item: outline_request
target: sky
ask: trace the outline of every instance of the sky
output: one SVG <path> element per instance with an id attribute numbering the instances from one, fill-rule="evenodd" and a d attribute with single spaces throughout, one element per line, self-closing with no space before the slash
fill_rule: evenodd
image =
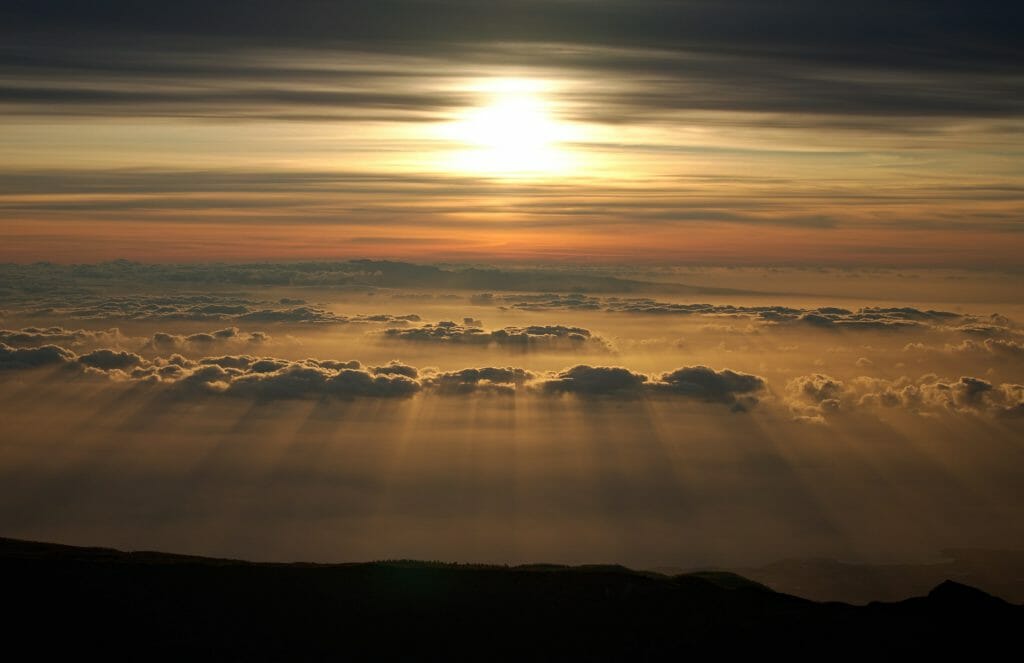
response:
<path id="1" fill-rule="evenodd" d="M 78 262 L 123 258 L 159 261 L 373 258 L 499 262 L 912 265 L 1017 268 L 1024 243 L 1021 232 L 1024 86 L 1021 9 L 1008 2 L 869 2 L 846 6 L 814 2 L 530 1 L 249 2 L 244 5 L 186 1 L 167 5 L 132 0 L 90 3 L 15 0 L 0 7 L 0 206 L 0 260 Z"/>
<path id="2" fill-rule="evenodd" d="M 750 568 L 786 559 L 828 558 L 860 563 L 933 562 L 950 549 L 1024 550 L 1024 12 L 1013 3 L 591 0 L 178 3 L 13 1 L 0 4 L 0 536 L 260 560 L 333 562 L 399 558 L 498 563 L 618 563 L 641 569 Z"/>

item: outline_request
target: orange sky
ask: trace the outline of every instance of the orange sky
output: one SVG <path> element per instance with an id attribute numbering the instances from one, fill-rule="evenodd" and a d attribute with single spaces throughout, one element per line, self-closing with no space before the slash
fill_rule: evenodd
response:
<path id="1" fill-rule="evenodd" d="M 799 21 L 765 22 L 755 6 L 737 6 L 735 16 L 692 5 L 646 7 L 643 13 L 611 1 L 603 11 L 628 13 L 630 21 L 603 21 L 569 3 L 540 28 L 507 7 L 498 22 L 461 10 L 448 18 L 476 27 L 456 36 L 413 22 L 395 28 L 388 12 L 363 11 L 359 29 L 327 9 L 323 25 L 259 17 L 278 10 L 255 3 L 253 23 L 193 25 L 126 13 L 117 26 L 86 20 L 65 39 L 42 45 L 15 30 L 7 38 L 9 58 L 0 62 L 8 92 L 0 100 L 0 261 L 88 261 L 118 257 L 162 261 L 377 257 L 491 260 L 715 261 L 726 263 L 843 263 L 1020 267 L 1024 210 L 1024 113 L 1019 105 L 1020 72 L 1005 67 L 1012 43 L 995 23 L 980 36 L 955 13 L 930 16 L 932 34 L 881 7 L 854 17 L 837 10 L 800 7 Z M 305 40 L 287 41 L 264 27 L 285 21 Z M 949 49 L 955 38 L 993 48 Z M 409 16 L 423 7 L 400 3 Z M 843 21 L 867 21 L 857 31 Z"/>

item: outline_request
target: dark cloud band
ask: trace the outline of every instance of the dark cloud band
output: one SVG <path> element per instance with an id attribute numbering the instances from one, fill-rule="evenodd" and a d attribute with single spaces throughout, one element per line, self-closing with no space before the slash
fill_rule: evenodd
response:
<path id="1" fill-rule="evenodd" d="M 83 6 L 75 2 L 8 3 L 0 13 L 5 48 L 0 53 L 0 69 L 10 78 L 0 103 L 31 112 L 298 118 L 344 115 L 338 109 L 392 119 L 445 110 L 463 102 L 444 91 L 411 89 L 416 79 L 451 78 L 455 62 L 471 75 L 507 62 L 603 83 L 573 102 L 585 119 L 619 122 L 626 117 L 648 119 L 679 111 L 727 111 L 833 117 L 1019 117 L 1022 111 L 1021 42 L 1024 13 L 1011 3 L 968 3 L 863 2 L 856 7 L 799 0 L 765 3 L 743 1 L 703 2 L 530 0 L 498 2 L 393 0 L 386 2 L 251 2 L 244 11 L 197 2 L 175 3 L 173 9 L 150 3 L 109 0 Z M 913 126 L 889 122 L 889 130 L 913 131 Z"/>
<path id="2" fill-rule="evenodd" d="M 677 397 L 731 405 L 741 411 L 757 403 L 756 394 L 766 387 L 761 377 L 727 370 L 718 371 L 702 366 L 682 368 L 653 377 L 624 368 L 581 365 L 553 373 L 537 373 L 515 367 L 482 367 L 450 372 L 423 370 L 396 361 L 380 366 L 365 366 L 359 362 L 310 359 L 294 361 L 245 355 L 223 356 L 191 360 L 179 355 L 148 360 L 138 354 L 101 348 L 81 355 L 56 345 L 17 349 L 0 343 L 0 368 L 6 372 L 52 367 L 60 369 L 50 378 L 72 380 L 82 375 L 164 389 L 177 394 L 219 394 L 258 399 L 319 398 L 339 397 L 400 398 L 423 392 L 453 395 L 526 393 L 553 396 L 569 394 L 580 397 Z"/>

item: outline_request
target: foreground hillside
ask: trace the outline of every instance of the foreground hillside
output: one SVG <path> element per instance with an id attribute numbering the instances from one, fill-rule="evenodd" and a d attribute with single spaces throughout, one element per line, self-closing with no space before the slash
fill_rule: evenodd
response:
<path id="1" fill-rule="evenodd" d="M 394 659 L 548 659 L 627 660 L 678 657 L 699 648 L 784 650 L 795 656 L 911 653 L 960 647 L 981 650 L 1010 642 L 1024 624 L 1024 609 L 963 585 L 945 582 L 925 596 L 896 603 L 861 606 L 814 602 L 779 593 L 732 574 L 693 574 L 670 577 L 611 566 L 571 567 L 552 566 L 496 567 L 398 561 L 332 565 L 262 564 L 145 552 L 134 553 L 0 539 L 0 581 L 10 613 L 5 625 L 8 646 L 30 645 L 39 656 L 58 649 L 139 658 L 292 659 L 354 656 Z"/>

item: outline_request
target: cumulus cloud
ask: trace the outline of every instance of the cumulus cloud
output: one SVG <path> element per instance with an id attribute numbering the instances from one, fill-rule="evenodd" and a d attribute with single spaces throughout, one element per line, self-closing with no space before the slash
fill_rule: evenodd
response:
<path id="1" fill-rule="evenodd" d="M 559 325 L 536 325 L 521 327 L 508 327 L 496 330 L 486 331 L 475 324 L 443 321 L 435 324 L 428 324 L 417 327 L 385 330 L 382 335 L 388 339 L 405 341 L 490 346 L 524 350 L 577 350 L 585 347 L 590 350 L 608 351 L 609 345 L 605 340 L 584 328 Z"/>
<path id="2" fill-rule="evenodd" d="M 257 345 L 265 343 L 270 340 L 270 335 L 262 331 L 242 332 L 236 327 L 228 327 L 210 332 L 196 333 L 187 335 L 164 332 L 155 332 L 145 343 L 142 349 L 160 353 L 169 353 L 190 351 L 197 352 L 208 352 L 215 347 L 234 344 L 243 345 Z"/>
<path id="3" fill-rule="evenodd" d="M 651 386 L 659 391 L 682 395 L 706 401 L 731 404 L 738 409 L 745 409 L 756 404 L 758 400 L 752 395 L 766 388 L 765 379 L 755 375 L 736 372 L 728 369 L 717 371 L 705 366 L 695 366 L 678 369 L 672 372 L 663 374 L 658 381 L 654 382 Z"/>
<path id="4" fill-rule="evenodd" d="M 787 383 L 786 390 L 789 397 L 789 404 L 796 417 L 801 420 L 824 422 L 824 415 L 838 411 L 841 406 L 841 398 L 844 394 L 845 388 L 843 382 L 825 374 L 813 374 L 795 378 Z"/>
<path id="5" fill-rule="evenodd" d="M 221 350 L 248 350 L 272 340 L 266 331 L 252 331 L 244 332 L 235 327 L 229 327 L 207 332 L 180 334 L 158 331 L 147 337 L 136 337 L 126 336 L 117 328 L 102 330 L 68 329 L 58 326 L 46 327 L 28 327 L 16 330 L 10 329 L 0 329 L 0 342 L 13 347 L 33 347 L 52 344 L 57 344 L 82 352 L 83 348 L 91 346 L 126 348 L 142 353 L 164 355 L 178 353 L 201 354 Z"/>
<path id="6" fill-rule="evenodd" d="M 650 375 L 619 366 L 576 365 L 560 371 L 539 373 L 516 367 L 475 367 L 452 371 L 418 368 L 396 360 L 382 365 L 365 365 L 355 360 L 306 359 L 298 361 L 251 355 L 227 355 L 190 359 L 180 354 L 148 359 L 133 352 L 104 348 L 80 354 L 55 344 L 21 349 L 0 343 L 0 368 L 6 373 L 50 367 L 67 368 L 50 376 L 56 379 L 76 373 L 165 389 L 168 393 L 222 395 L 256 399 L 331 398 L 404 398 L 421 392 L 448 396 L 533 394 L 541 396 L 570 395 L 585 398 L 679 398 L 727 405 L 737 412 L 754 407 L 768 386 L 764 378 L 752 374 L 692 365 Z M 840 379 L 821 372 L 792 378 L 786 385 L 784 403 L 798 419 L 823 422 L 840 413 L 896 408 L 923 415 L 945 413 L 1008 417 L 1024 414 L 1024 384 L 996 383 L 972 375 L 945 379 L 930 374 L 915 380 L 903 377 L 892 380 L 863 376 Z"/>
<path id="7" fill-rule="evenodd" d="M 133 367 L 139 365 L 143 362 L 143 358 L 136 354 L 123 351 L 118 351 L 107 349 L 100 349 L 82 355 L 77 358 L 78 363 L 94 368 L 107 371 L 112 370 L 121 370 Z"/>
<path id="8" fill-rule="evenodd" d="M 367 370 L 346 368 L 336 370 L 300 363 L 293 363 L 275 371 L 264 373 L 246 373 L 238 376 L 228 382 L 225 391 L 230 394 L 261 398 L 292 398 L 333 396 L 338 397 L 401 397 L 410 396 L 419 391 L 422 385 L 414 379 L 400 374 L 375 374 Z"/>
<path id="9" fill-rule="evenodd" d="M 397 360 L 393 360 L 385 365 L 372 367 L 369 369 L 372 374 L 377 375 L 397 375 L 415 379 L 419 377 L 419 370 L 415 367 L 404 364 Z"/>
<path id="10" fill-rule="evenodd" d="M 923 415 L 953 413 L 998 416 L 1015 416 L 1024 413 L 1024 385 L 1005 383 L 997 385 L 978 377 L 941 378 L 930 374 L 915 380 L 905 377 L 891 380 L 860 376 L 844 381 L 820 374 L 797 377 L 787 384 L 789 404 L 797 418 L 820 421 L 837 412 L 877 408 L 896 408 Z"/>
<path id="11" fill-rule="evenodd" d="M 652 377 L 620 367 L 597 367 L 581 365 L 563 371 L 540 383 L 540 388 L 549 393 L 569 393 L 583 395 L 610 395 L 636 397 L 646 394 L 661 394 L 685 397 L 703 401 L 730 404 L 737 410 L 743 410 L 756 404 L 755 394 L 765 388 L 765 379 L 755 375 L 740 373 L 727 369 L 718 371 L 704 366 L 684 367 Z"/>
<path id="12" fill-rule="evenodd" d="M 44 327 L 28 327 L 18 330 L 0 329 L 0 342 L 17 347 L 25 347 L 45 345 L 59 343 L 65 346 L 75 347 L 86 344 L 97 343 L 116 343 L 122 338 L 118 328 L 96 331 L 81 329 L 66 329 L 58 326 Z"/>
<path id="13" fill-rule="evenodd" d="M 48 345 L 32 348 L 15 348 L 0 342 L 0 369 L 14 370 L 32 368 L 44 366 L 65 364 L 75 359 L 75 353 L 63 347 L 52 345 Z"/>
<path id="14" fill-rule="evenodd" d="M 536 378 L 536 374 L 523 368 L 503 367 L 485 367 L 481 368 L 470 368 L 449 372 L 434 372 L 427 377 L 426 384 L 438 393 L 445 394 L 493 393 L 511 394 L 520 389 L 528 382 Z"/>
<path id="15" fill-rule="evenodd" d="M 938 411 L 1008 416 L 1018 415 L 1024 412 L 1024 387 L 1017 384 L 994 384 L 984 379 L 971 376 L 962 376 L 956 379 L 940 379 L 933 376 L 927 376 L 915 384 L 904 380 L 890 382 L 882 381 L 864 381 L 859 400 L 860 405 L 880 405 L 884 407 L 901 407 L 920 412 Z"/>
<path id="16" fill-rule="evenodd" d="M 200 359 L 197 363 L 201 365 L 215 365 L 227 369 L 253 370 L 255 372 L 269 372 L 282 367 L 288 363 L 283 360 L 266 359 L 262 359 L 249 355 L 227 355 L 216 357 L 207 357 Z"/>
<path id="17" fill-rule="evenodd" d="M 836 400 L 844 389 L 843 383 L 829 376 L 820 373 L 796 378 L 788 383 L 787 389 L 802 399 L 810 402 L 819 403 L 826 400 Z"/>
<path id="18" fill-rule="evenodd" d="M 559 371 L 540 374 L 519 367 L 475 367 L 454 371 L 422 370 L 395 360 L 380 366 L 366 366 L 355 360 L 344 361 L 317 359 L 294 361 L 237 354 L 193 360 L 179 354 L 149 360 L 130 352 L 102 349 L 81 355 L 60 346 L 20 349 L 0 344 L 0 368 L 25 370 L 48 365 L 63 366 L 98 376 L 106 375 L 112 379 L 165 388 L 169 393 L 223 395 L 260 399 L 352 397 L 401 398 L 424 392 L 445 395 L 504 394 L 526 393 L 546 396 L 570 394 L 582 397 L 677 397 L 732 405 L 738 411 L 756 404 L 755 394 L 765 387 L 764 380 L 758 376 L 700 366 L 686 367 L 652 376 L 621 367 L 578 365 Z"/>
<path id="19" fill-rule="evenodd" d="M 569 393 L 587 395 L 622 395 L 635 396 L 640 394 L 642 386 L 649 380 L 648 376 L 619 367 L 594 367 L 587 365 L 580 365 L 568 369 L 541 383 L 541 390 L 551 393 Z"/>

